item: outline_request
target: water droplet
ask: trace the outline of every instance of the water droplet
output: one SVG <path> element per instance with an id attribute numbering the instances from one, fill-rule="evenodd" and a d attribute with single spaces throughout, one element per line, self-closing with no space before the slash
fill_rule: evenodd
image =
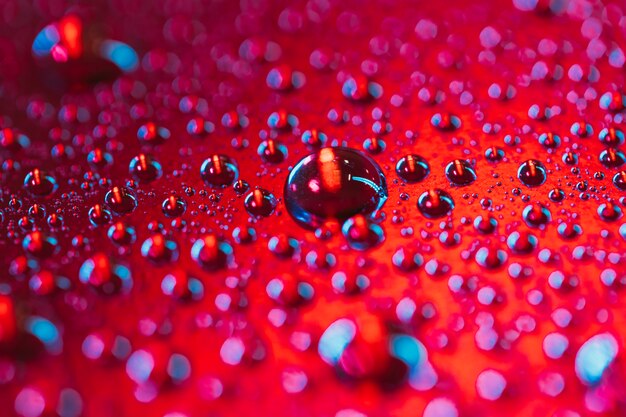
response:
<path id="1" fill-rule="evenodd" d="M 582 234 L 582 229 L 580 225 L 569 221 L 564 221 L 557 226 L 557 232 L 561 238 L 566 240 L 570 240 L 574 239 Z"/>
<path id="2" fill-rule="evenodd" d="M 515 253 L 520 254 L 526 254 L 531 252 L 537 247 L 538 241 L 537 237 L 525 231 L 520 232 L 516 231 L 511 233 L 507 239 L 507 244 L 509 248 Z"/>
<path id="3" fill-rule="evenodd" d="M 451 196 L 446 192 L 440 189 L 432 189 L 421 194 L 418 200 L 417 207 L 424 216 L 428 218 L 440 218 L 449 214 L 454 208 L 454 202 Z"/>
<path id="4" fill-rule="evenodd" d="M 375 162 L 358 151 L 347 148 L 324 148 L 319 151 L 304 158 L 293 168 L 285 184 L 284 195 L 287 212 L 302 226 L 313 229 L 321 226 L 325 221 L 334 219 L 342 222 L 357 214 L 369 215 L 381 208 L 387 197 L 387 185 L 381 170 Z"/>
<path id="5" fill-rule="evenodd" d="M 124 266 L 113 262 L 105 253 L 100 252 L 95 254 L 84 262 L 81 266 L 79 272 L 79 278 L 82 283 L 87 284 L 91 286 L 102 294 L 111 295 L 123 292 L 128 292 L 132 286 L 132 281 L 130 271 Z"/>
<path id="6" fill-rule="evenodd" d="M 476 230 L 483 234 L 490 234 L 494 232 L 498 224 L 496 219 L 491 216 L 485 216 L 479 215 L 475 219 L 473 224 Z"/>
<path id="7" fill-rule="evenodd" d="M 121 222 L 117 222 L 108 229 L 107 235 L 114 244 L 118 246 L 125 246 L 130 245 L 136 241 L 136 233 L 134 227 L 128 226 Z"/>
<path id="8" fill-rule="evenodd" d="M 187 208 L 187 204 L 183 198 L 175 195 L 171 195 L 164 200 L 161 206 L 163 212 L 167 217 L 174 218 L 182 216 L 185 212 Z"/>
<path id="9" fill-rule="evenodd" d="M 622 210 L 620 206 L 613 202 L 609 202 L 601 204 L 598 208 L 597 212 L 601 219 L 605 221 L 610 222 L 617 220 L 622 217 Z"/>
<path id="10" fill-rule="evenodd" d="M 108 209 L 104 208 L 99 203 L 89 209 L 88 216 L 89 220 L 94 226 L 98 226 L 106 224 L 110 222 L 112 218 L 112 214 Z"/>
<path id="11" fill-rule="evenodd" d="M 555 188 L 551 190 L 550 191 L 548 195 L 548 196 L 551 201 L 558 202 L 562 202 L 565 197 L 565 192 L 559 188 Z"/>
<path id="12" fill-rule="evenodd" d="M 542 227 L 548 224 L 551 220 L 551 214 L 549 210 L 543 205 L 539 203 L 534 203 L 525 207 L 522 214 L 524 220 L 529 227 Z"/>
<path id="13" fill-rule="evenodd" d="M 28 173 L 24 179 L 24 187 L 27 192 L 36 197 L 45 197 L 51 195 L 58 187 L 56 180 L 50 175 L 36 168 Z"/>
<path id="14" fill-rule="evenodd" d="M 146 239 L 141 246 L 141 252 L 142 256 L 151 262 L 156 265 L 163 265 L 175 262 L 179 259 L 179 250 L 176 242 L 160 234 L 154 234 L 154 235 Z"/>
<path id="15" fill-rule="evenodd" d="M 235 162 L 229 156 L 216 154 L 204 161 L 201 167 L 200 172 L 201 177 L 206 184 L 212 187 L 224 187 L 229 186 L 238 179 L 239 171 Z"/>
<path id="16" fill-rule="evenodd" d="M 25 236 L 22 242 L 22 248 L 27 254 L 33 257 L 42 259 L 50 257 L 59 251 L 60 247 L 58 246 L 58 242 L 56 238 L 50 236 L 46 236 L 42 231 L 33 231 Z"/>
<path id="17" fill-rule="evenodd" d="M 431 117 L 431 125 L 441 131 L 454 131 L 460 128 L 461 124 L 461 119 L 457 116 L 451 113 L 446 112 L 442 113 L 437 113 Z"/>
<path id="18" fill-rule="evenodd" d="M 547 132 L 549 133 L 543 133 L 539 136 L 538 140 L 539 142 L 544 148 L 551 149 L 557 148 L 561 143 L 561 138 L 557 135 L 551 132 Z"/>
<path id="19" fill-rule="evenodd" d="M 233 254 L 232 246 L 226 242 L 218 240 L 218 238 L 214 235 L 207 235 L 196 240 L 191 249 L 191 257 L 198 265 L 207 270 L 217 270 L 227 266 L 232 262 Z"/>
<path id="20" fill-rule="evenodd" d="M 355 215 L 355 216 L 347 220 L 342 227 L 342 231 L 351 248 L 358 250 L 366 250 L 377 246 L 384 241 L 384 233 L 382 228 L 378 225 L 367 220 L 366 216 L 360 215 Z"/>
<path id="21" fill-rule="evenodd" d="M 489 269 L 493 269 L 497 268 L 501 266 L 505 263 L 507 259 L 507 253 L 503 250 L 491 247 L 482 247 L 476 252 L 475 257 L 477 264 L 485 268 Z"/>
<path id="22" fill-rule="evenodd" d="M 621 171 L 617 173 L 616 173 L 612 179 L 614 186 L 623 191 L 626 191 L 626 171 Z"/>
<path id="23" fill-rule="evenodd" d="M 325 145 L 328 140 L 328 136 L 324 133 L 316 129 L 310 129 L 312 130 L 307 130 L 302 133 L 301 137 L 301 141 L 310 148 L 319 148 Z"/>
<path id="24" fill-rule="evenodd" d="M 275 208 L 278 203 L 273 194 L 266 190 L 258 188 L 254 190 L 247 195 L 244 201 L 244 205 L 248 213 L 253 216 L 267 217 L 273 213 Z"/>
<path id="25" fill-rule="evenodd" d="M 622 130 L 615 128 L 605 128 L 600 131 L 598 137 L 600 142 L 609 147 L 616 147 L 622 145 L 625 141 L 625 136 Z"/>
<path id="26" fill-rule="evenodd" d="M 161 177 L 163 173 L 161 164 L 155 160 L 152 156 L 144 154 L 139 154 L 133 158 L 129 164 L 129 174 L 136 180 L 149 183 Z"/>
<path id="27" fill-rule="evenodd" d="M 502 160 L 504 158 L 505 154 L 504 150 L 498 147 L 493 146 L 488 148 L 485 151 L 485 157 L 488 161 L 493 162 L 498 162 Z"/>
<path id="28" fill-rule="evenodd" d="M 599 156 L 600 161 L 605 167 L 610 168 L 618 168 L 622 166 L 626 161 L 626 156 L 621 150 L 617 150 L 612 148 L 609 148 L 602 151 Z"/>
<path id="29" fill-rule="evenodd" d="M 287 148 L 283 144 L 276 140 L 269 139 L 262 142 L 259 146 L 257 150 L 258 155 L 266 162 L 274 164 L 278 164 L 282 162 L 286 159 L 287 155 Z"/>
<path id="30" fill-rule="evenodd" d="M 147 122 L 140 127 L 137 132 L 137 137 L 142 144 L 151 145 L 160 145 L 170 138 L 171 134 L 169 130 L 164 127 L 158 126 L 153 122 Z"/>
<path id="31" fill-rule="evenodd" d="M 465 186 L 470 184 L 474 182 L 477 178 L 476 173 L 474 169 L 468 162 L 464 160 L 457 159 L 447 164 L 445 170 L 445 174 L 449 181 L 454 185 L 461 186 Z"/>
<path id="32" fill-rule="evenodd" d="M 119 215 L 126 214 L 132 212 L 137 206 L 137 201 L 135 197 L 127 188 L 123 187 L 113 187 L 105 196 L 105 202 L 110 209 L 115 213 Z"/>
<path id="33" fill-rule="evenodd" d="M 418 155 L 410 154 L 401 158 L 397 163 L 395 169 L 398 176 L 405 181 L 409 183 L 413 183 L 422 181 L 430 174 L 430 168 L 426 160 Z"/>
<path id="34" fill-rule="evenodd" d="M 536 187 L 542 185 L 546 181 L 547 177 L 547 173 L 545 168 L 540 161 L 531 159 L 526 161 L 520 165 L 517 174 L 520 181 L 525 185 L 529 187 Z"/>

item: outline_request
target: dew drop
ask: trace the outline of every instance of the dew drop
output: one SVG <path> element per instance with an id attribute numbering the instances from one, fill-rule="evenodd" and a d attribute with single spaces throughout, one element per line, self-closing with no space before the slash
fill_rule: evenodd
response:
<path id="1" fill-rule="evenodd" d="M 324 148 L 302 159 L 292 170 L 285 184 L 284 193 L 286 208 L 289 214 L 302 226 L 313 229 L 318 228 L 330 219 L 342 222 L 357 214 L 370 215 L 382 207 L 388 195 L 386 181 L 379 166 L 371 159 L 360 152 L 352 149 L 340 148 Z"/>
<path id="2" fill-rule="evenodd" d="M 36 168 L 27 174 L 24 179 L 24 187 L 27 192 L 33 196 L 38 197 L 45 197 L 51 195 L 58 187 L 56 180 L 51 176 Z"/>
<path id="3" fill-rule="evenodd" d="M 275 208 L 278 203 L 274 195 L 270 192 L 266 190 L 258 188 L 249 193 L 244 200 L 244 205 L 248 213 L 253 216 L 266 217 L 272 214 Z"/>
<path id="4" fill-rule="evenodd" d="M 191 249 L 191 257 L 201 268 L 208 270 L 217 270 L 227 266 L 231 263 L 233 255 L 233 250 L 231 245 L 226 242 L 219 240 L 215 235 L 209 234 L 195 241 Z"/>
<path id="5" fill-rule="evenodd" d="M 468 162 L 464 160 L 457 159 L 447 164 L 445 170 L 445 174 L 447 178 L 453 185 L 460 186 L 465 186 L 470 184 L 474 182 L 477 178 L 476 173 L 474 169 Z"/>
<path id="6" fill-rule="evenodd" d="M 426 160 L 418 155 L 410 154 L 401 158 L 397 163 L 395 169 L 398 176 L 405 182 L 412 183 L 423 181 L 430 173 L 430 168 Z"/>
<path id="7" fill-rule="evenodd" d="M 105 196 L 105 202 L 110 209 L 115 213 L 120 215 L 129 213 L 133 211 L 137 206 L 137 200 L 126 187 L 113 187 Z"/>
<path id="8" fill-rule="evenodd" d="M 187 204 L 183 198 L 175 195 L 171 195 L 164 200 L 161 206 L 162 210 L 166 217 L 173 218 L 179 217 L 183 215 L 187 208 Z"/>
<path id="9" fill-rule="evenodd" d="M 205 160 L 201 166 L 200 173 L 202 180 L 208 185 L 212 187 L 224 187 L 229 186 L 237 180 L 239 175 L 239 171 L 235 162 L 229 156 L 216 154 Z"/>
<path id="10" fill-rule="evenodd" d="M 163 173 L 161 164 L 155 160 L 152 156 L 144 154 L 139 154 L 133 158 L 129 164 L 129 174 L 136 180 L 149 183 L 161 177 Z"/>
<path id="11" fill-rule="evenodd" d="M 526 161 L 521 164 L 517 172 L 518 177 L 521 182 L 525 185 L 529 187 L 536 187 L 542 185 L 546 181 L 547 177 L 547 173 L 545 168 L 540 161 L 531 159 Z"/>
<path id="12" fill-rule="evenodd" d="M 423 193 L 422 193 L 418 199 L 417 207 L 424 216 L 428 218 L 440 218 L 449 214 L 454 209 L 454 202 L 451 196 L 446 192 L 440 189 L 432 189 Z"/>
<path id="13" fill-rule="evenodd" d="M 384 241 L 384 233 L 382 228 L 378 225 L 369 221 L 364 215 L 358 214 L 345 222 L 342 228 L 342 232 L 349 244 L 351 248 L 358 250 L 366 250 L 379 245 Z"/>

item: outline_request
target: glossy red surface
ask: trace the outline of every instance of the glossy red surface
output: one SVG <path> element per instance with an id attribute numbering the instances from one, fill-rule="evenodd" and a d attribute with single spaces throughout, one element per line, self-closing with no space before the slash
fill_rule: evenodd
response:
<path id="1" fill-rule="evenodd" d="M 405 1 L 97 1 L 76 4 L 62 0 L 28 2 L 0 1 L 0 251 L 0 415 L 45 416 L 367 416 L 625 416 L 625 317 L 626 251 L 624 138 L 626 3 L 618 1 L 533 0 L 421 2 Z M 298 179 L 291 207 L 283 199 L 290 170 L 314 151 L 316 166 Z M 336 147 L 354 148 L 362 156 L 342 159 Z M 294 221 L 294 210 L 315 214 L 315 221 Z M 381 168 L 384 184 L 366 158 Z"/>

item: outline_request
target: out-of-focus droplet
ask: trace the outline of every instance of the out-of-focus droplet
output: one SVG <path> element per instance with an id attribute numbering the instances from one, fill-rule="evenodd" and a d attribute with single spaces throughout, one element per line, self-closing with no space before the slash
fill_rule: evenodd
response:
<path id="1" fill-rule="evenodd" d="M 209 270 L 215 270 L 223 268 L 227 266 L 232 262 L 233 254 L 233 249 L 227 242 L 221 241 L 214 235 L 207 235 L 196 240 L 191 249 L 191 256 L 194 261 L 203 268 Z"/>
<path id="2" fill-rule="evenodd" d="M 53 177 L 38 169 L 34 169 L 28 173 L 24 179 L 24 187 L 27 192 L 36 197 L 45 197 L 51 195 L 58 187 L 57 181 Z"/>

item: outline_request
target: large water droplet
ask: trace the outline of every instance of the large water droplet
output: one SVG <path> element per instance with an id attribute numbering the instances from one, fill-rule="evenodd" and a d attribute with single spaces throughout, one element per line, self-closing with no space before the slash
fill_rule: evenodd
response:
<path id="1" fill-rule="evenodd" d="M 521 164 L 519 168 L 517 173 L 518 177 L 523 184 L 529 187 L 536 187 L 541 185 L 545 182 L 547 178 L 547 174 L 546 169 L 540 161 L 531 159 L 526 161 Z"/>
<path id="2" fill-rule="evenodd" d="M 387 197 L 387 187 L 384 175 L 378 165 L 372 160 L 360 152 L 352 149 L 339 147 L 337 148 L 325 148 L 302 159 L 292 170 L 285 185 L 284 195 L 287 211 L 298 223 L 307 228 L 318 228 L 328 220 L 335 219 L 342 222 L 357 214 L 369 215 L 382 207 Z"/>

